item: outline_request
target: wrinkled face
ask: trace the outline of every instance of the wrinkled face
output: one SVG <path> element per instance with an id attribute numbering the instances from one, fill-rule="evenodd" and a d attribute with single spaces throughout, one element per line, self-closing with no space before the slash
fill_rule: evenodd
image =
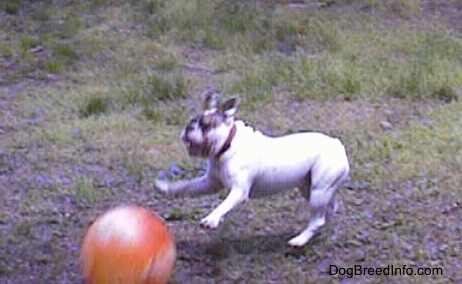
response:
<path id="1" fill-rule="evenodd" d="M 189 155 L 199 157 L 207 157 L 212 155 L 220 145 L 216 145 L 226 139 L 229 133 L 229 129 L 234 121 L 234 116 L 239 100 L 235 98 L 226 101 L 222 106 L 218 108 L 218 91 L 214 88 L 207 88 L 203 94 L 204 98 L 204 110 L 198 115 L 191 119 L 182 132 L 181 138 L 186 145 Z"/>
<path id="2" fill-rule="evenodd" d="M 223 118 L 218 111 L 214 113 L 202 113 L 191 119 L 183 131 L 182 135 L 182 139 L 185 143 L 187 147 L 188 152 L 190 156 L 195 156 L 206 157 L 211 155 L 213 146 L 213 133 L 215 129 L 219 127 L 219 125 L 223 123 Z"/>

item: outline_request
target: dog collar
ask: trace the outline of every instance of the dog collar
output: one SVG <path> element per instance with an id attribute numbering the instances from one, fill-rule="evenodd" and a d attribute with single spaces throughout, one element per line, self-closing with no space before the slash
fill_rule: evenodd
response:
<path id="1" fill-rule="evenodd" d="M 217 153 L 215 156 L 215 160 L 216 158 L 217 160 L 228 150 L 231 145 L 231 143 L 236 133 L 237 128 L 235 123 L 233 125 L 227 138 L 225 142 L 221 148 Z"/>

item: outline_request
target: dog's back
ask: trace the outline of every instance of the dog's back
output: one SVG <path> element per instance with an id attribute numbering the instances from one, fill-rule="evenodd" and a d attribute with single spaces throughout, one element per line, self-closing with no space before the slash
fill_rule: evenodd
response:
<path id="1" fill-rule="evenodd" d="M 292 188 L 297 187 L 306 182 L 307 176 L 312 170 L 334 168 L 343 169 L 348 167 L 348 161 L 345 149 L 341 141 L 319 132 L 305 132 L 297 133 L 276 137 L 270 137 L 262 134 L 258 131 L 249 136 L 249 133 L 255 131 L 250 127 L 242 125 L 238 125 L 238 131 L 234 142 L 236 147 L 236 154 L 241 157 L 237 159 L 243 163 L 249 162 L 242 167 L 256 169 L 252 174 L 253 181 L 250 196 L 256 198 L 267 196 Z M 238 135 L 240 131 L 242 135 Z"/>

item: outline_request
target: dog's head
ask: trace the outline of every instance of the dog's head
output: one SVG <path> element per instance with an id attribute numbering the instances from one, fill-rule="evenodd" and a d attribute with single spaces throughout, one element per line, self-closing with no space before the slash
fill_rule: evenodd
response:
<path id="1" fill-rule="evenodd" d="M 189 121 L 185 128 L 182 132 L 181 137 L 186 145 L 188 152 L 190 156 L 207 157 L 217 154 L 217 153 L 226 140 L 234 123 L 234 115 L 240 102 L 238 98 L 232 98 L 228 100 L 220 106 L 219 105 L 218 97 L 219 93 L 217 89 L 213 87 L 209 87 L 202 94 L 204 102 L 203 111 Z"/>

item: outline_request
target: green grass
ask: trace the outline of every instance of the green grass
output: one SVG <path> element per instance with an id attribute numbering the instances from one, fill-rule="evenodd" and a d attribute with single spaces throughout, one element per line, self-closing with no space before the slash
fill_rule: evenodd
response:
<path id="1" fill-rule="evenodd" d="M 89 98 L 88 100 L 81 110 L 81 113 L 83 117 L 88 117 L 88 116 L 100 114 L 106 112 L 108 108 L 108 104 L 107 100 L 106 100 L 100 96 L 96 96 L 96 97 Z"/>
<path id="2" fill-rule="evenodd" d="M 203 283 L 216 282 L 283 283 L 342 282 L 345 277 L 327 275 L 328 265 L 408 265 L 445 268 L 444 276 L 423 278 L 399 277 L 385 279 L 393 283 L 409 283 L 422 280 L 427 283 L 454 282 L 462 276 L 456 266 L 460 249 L 460 159 L 462 72 L 462 35 L 460 30 L 424 7 L 425 1 L 344 0 L 315 9 L 292 8 L 280 1 L 227 1 L 211 0 L 150 1 L 91 0 L 78 2 L 9 0 L 0 4 L 3 16 L 0 21 L 0 119 L 0 249 L 8 262 L 0 260 L 0 283 L 81 283 L 81 275 L 76 260 L 81 239 L 89 223 L 103 211 L 115 205 L 131 203 L 145 206 L 167 218 L 177 241 L 179 256 L 172 283 L 194 282 Z M 340 189 L 341 212 L 323 234 L 305 248 L 296 251 L 286 247 L 286 241 L 305 226 L 309 215 L 306 202 L 294 191 L 270 199 L 252 201 L 229 215 L 222 228 L 215 232 L 204 231 L 195 224 L 227 194 L 195 199 L 173 199 L 162 196 L 152 189 L 152 182 L 160 169 L 167 169 L 172 162 L 195 173 L 200 160 L 188 158 L 179 137 L 182 127 L 200 108 L 199 93 L 211 84 L 223 91 L 222 97 L 241 96 L 242 102 L 238 115 L 265 132 L 279 134 L 305 129 L 325 132 L 340 137 L 346 146 L 351 160 L 353 189 Z M 354 277 L 353 282 L 372 283 L 384 280 L 374 277 Z"/>
<path id="3" fill-rule="evenodd" d="M 17 0 L 7 0 L 3 1 L 0 7 L 3 11 L 9 14 L 18 14 L 22 2 L 26 2 L 25 1 Z"/>
<path id="4" fill-rule="evenodd" d="M 413 121 L 409 127 L 402 131 L 385 136 L 382 140 L 382 148 L 386 148 L 387 156 L 386 161 L 390 168 L 393 174 L 388 179 L 392 181 L 419 179 L 419 177 L 442 177 L 442 180 L 437 181 L 438 185 L 449 188 L 453 188 L 460 182 L 460 178 L 455 176 L 451 177 L 444 174 L 457 170 L 460 166 L 461 161 L 459 157 L 453 155 L 452 153 L 457 153 L 462 148 L 458 140 L 461 133 L 460 128 L 462 121 L 457 114 L 460 110 L 460 105 L 448 105 L 436 109 L 425 115 L 421 121 Z M 417 163 L 406 163 L 406 161 L 414 159 L 412 157 L 418 157 Z"/>

